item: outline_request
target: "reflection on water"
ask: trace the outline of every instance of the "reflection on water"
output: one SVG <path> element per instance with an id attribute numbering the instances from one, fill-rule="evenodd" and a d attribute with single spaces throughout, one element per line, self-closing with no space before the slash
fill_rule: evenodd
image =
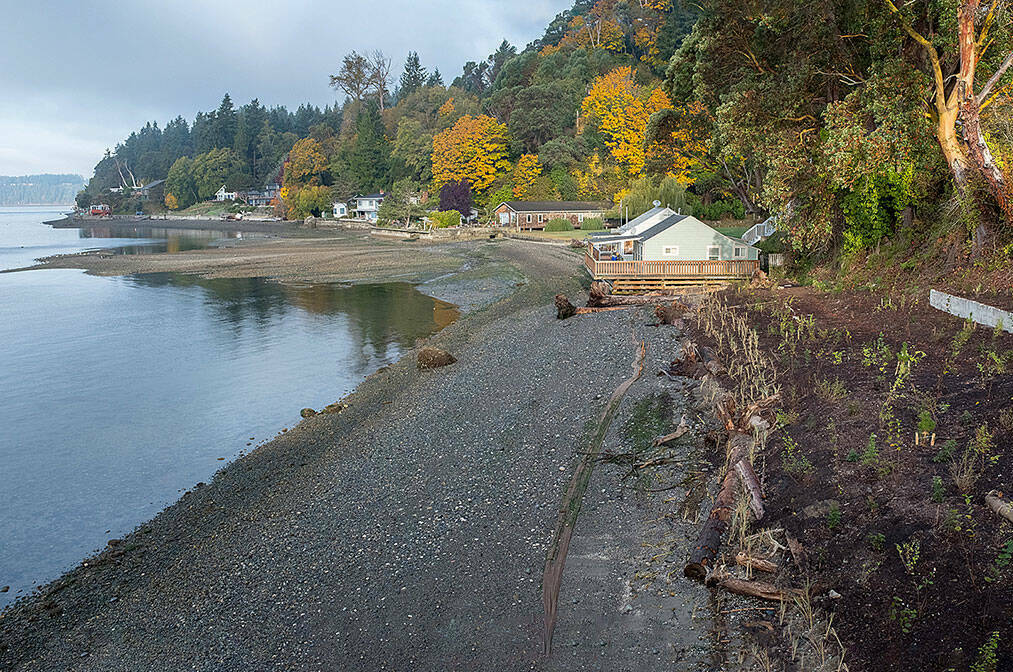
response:
<path id="1" fill-rule="evenodd" d="M 11 592 L 0 594 L 0 607 L 32 585 L 54 578 L 112 537 L 119 537 L 176 499 L 180 491 L 210 478 L 223 462 L 298 421 L 301 407 L 320 408 L 343 397 L 369 374 L 396 359 L 419 338 L 430 335 L 457 318 L 454 306 L 429 298 L 404 283 L 357 286 L 276 284 L 260 279 L 201 279 L 174 273 L 115 278 L 93 277 L 71 269 L 0 274 L 0 467 L 0 586 L 11 585 Z"/>
<path id="2" fill-rule="evenodd" d="M 137 244 L 120 244 L 108 249 L 115 254 L 134 254 L 173 253 L 206 248 L 221 241 L 264 238 L 269 234 L 247 232 L 162 228 L 146 226 L 107 225 L 78 229 L 81 239 L 95 239 L 99 241 L 137 239 L 145 241 Z"/>

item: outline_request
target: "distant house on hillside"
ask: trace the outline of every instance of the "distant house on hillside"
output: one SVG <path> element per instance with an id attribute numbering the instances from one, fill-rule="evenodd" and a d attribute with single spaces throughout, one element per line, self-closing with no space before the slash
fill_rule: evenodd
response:
<path id="1" fill-rule="evenodd" d="M 385 193 L 381 191 L 377 193 L 359 196 L 355 196 L 350 202 L 353 218 L 367 220 L 373 222 L 377 221 L 379 208 L 385 197 Z"/>
<path id="2" fill-rule="evenodd" d="M 579 228 L 584 220 L 590 218 L 602 218 L 607 209 L 607 204 L 600 202 L 572 201 L 508 201 L 500 204 L 495 210 L 499 224 L 503 226 L 516 226 L 522 229 L 543 229 L 546 223 L 553 219 L 567 219 L 575 228 Z"/>
<path id="3" fill-rule="evenodd" d="M 226 185 L 223 184 L 214 196 L 214 200 L 219 202 L 234 201 L 237 199 L 237 192 L 233 191 L 228 191 Z"/>
<path id="4" fill-rule="evenodd" d="M 333 217 L 337 219 L 347 217 L 348 215 L 348 208 L 346 203 L 342 202 L 334 202 L 332 206 L 332 211 Z"/>
<path id="5" fill-rule="evenodd" d="M 133 192 L 143 200 L 150 200 L 153 198 L 157 201 L 161 202 L 164 189 L 164 184 L 165 180 L 156 180 L 146 184 L 139 188 Z"/>

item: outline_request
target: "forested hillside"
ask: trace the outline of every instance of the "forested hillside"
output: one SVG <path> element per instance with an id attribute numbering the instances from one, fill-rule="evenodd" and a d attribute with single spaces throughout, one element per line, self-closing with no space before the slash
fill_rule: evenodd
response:
<path id="1" fill-rule="evenodd" d="M 166 177 L 171 206 L 182 207 L 211 195 L 223 182 L 236 189 L 272 179 L 285 158 L 282 212 L 293 218 L 326 209 L 331 200 L 382 188 L 390 194 L 388 211 L 409 215 L 419 192 L 442 194 L 443 206 L 488 208 L 507 198 L 604 200 L 642 208 L 664 193 L 665 202 L 706 219 L 775 215 L 797 260 L 855 259 L 897 240 L 927 258 L 1009 254 L 1011 206 L 1009 175 L 1013 144 L 1011 8 L 1008 0 L 912 1 L 899 6 L 888 0 L 846 0 L 827 2 L 705 0 L 692 4 L 671 0 L 579 0 L 550 23 L 544 34 L 521 50 L 505 42 L 485 59 L 467 63 L 449 85 L 410 51 L 399 78 L 392 74 L 392 60 L 380 52 L 347 54 L 329 77 L 342 102 L 330 108 L 265 109 L 255 101 L 236 109 L 227 95 L 218 109 L 198 116 L 191 126 L 179 117 L 161 129 L 151 122 L 99 162 L 88 192 Z"/>
<path id="2" fill-rule="evenodd" d="M 84 180 L 80 175 L 60 174 L 44 174 L 25 176 L 0 176 L 0 206 L 35 205 L 65 205 L 73 203 L 76 194 L 84 185 Z"/>

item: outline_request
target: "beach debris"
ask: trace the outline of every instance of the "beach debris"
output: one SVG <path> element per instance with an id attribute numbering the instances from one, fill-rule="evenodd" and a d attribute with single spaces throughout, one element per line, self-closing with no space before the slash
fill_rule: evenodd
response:
<path id="1" fill-rule="evenodd" d="M 9 591 L 10 587 L 9 585 L 5 585 L 5 586 L 0 587 L 0 593 L 5 593 Z"/>
<path id="2" fill-rule="evenodd" d="M 451 365 L 457 361 L 455 357 L 449 353 L 441 349 L 432 347 L 425 347 L 419 353 L 417 359 L 417 365 L 419 369 L 433 369 Z"/>
<path id="3" fill-rule="evenodd" d="M 311 408 L 303 408 L 300 412 L 301 418 L 307 418 L 312 417 L 318 414 L 317 411 Z"/>
<path id="4" fill-rule="evenodd" d="M 670 305 L 660 305 L 655 308 L 655 314 L 659 321 L 659 324 L 670 325 L 675 325 L 680 322 L 683 315 L 687 312 L 688 308 L 686 305 L 675 299 Z"/>
<path id="5" fill-rule="evenodd" d="M 774 284 L 772 280 L 769 279 L 767 274 L 760 269 L 756 269 L 753 274 L 751 279 L 750 286 L 753 289 L 768 289 L 772 288 Z"/>
<path id="6" fill-rule="evenodd" d="M 344 404 L 339 402 L 335 402 L 323 408 L 320 412 L 320 414 L 334 414 L 339 413 L 348 408 L 348 404 Z"/>
<path id="7" fill-rule="evenodd" d="M 557 294 L 555 297 L 555 304 L 557 311 L 557 319 L 563 320 L 574 316 L 577 312 L 576 308 L 567 298 L 564 294 Z"/>
<path id="8" fill-rule="evenodd" d="M 993 490 L 986 495 L 985 500 L 990 509 L 998 515 L 1013 523 L 1013 506 L 1003 499 L 1001 492 Z"/>

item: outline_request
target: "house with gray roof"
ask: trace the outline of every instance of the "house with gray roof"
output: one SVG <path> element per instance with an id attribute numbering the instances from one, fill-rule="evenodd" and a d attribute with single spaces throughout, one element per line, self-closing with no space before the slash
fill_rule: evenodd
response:
<path id="1" fill-rule="evenodd" d="M 669 212 L 656 208 L 614 232 L 592 233 L 589 239 L 584 265 L 594 278 L 612 280 L 650 280 L 651 288 L 669 286 L 668 281 L 684 284 L 688 280 L 698 279 L 712 280 L 751 275 L 759 266 L 759 250 L 739 239 L 725 235 L 694 217 Z"/>

